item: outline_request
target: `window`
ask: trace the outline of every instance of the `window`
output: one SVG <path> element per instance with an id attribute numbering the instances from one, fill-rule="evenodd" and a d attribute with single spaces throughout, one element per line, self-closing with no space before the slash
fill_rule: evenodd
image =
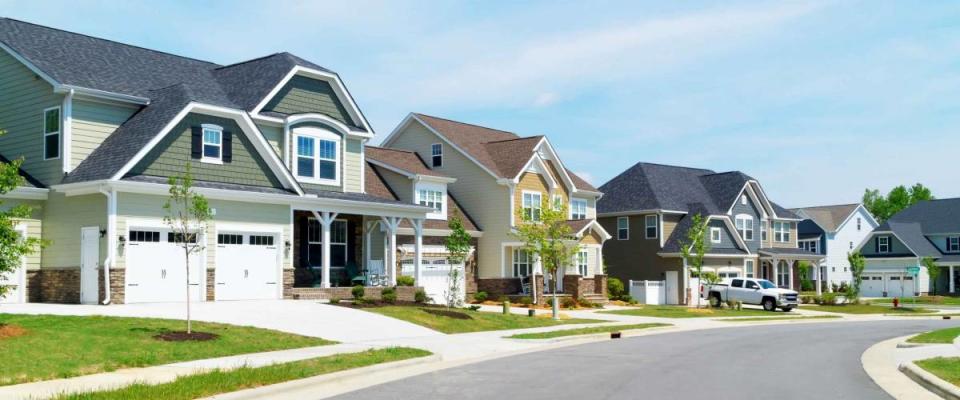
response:
<path id="1" fill-rule="evenodd" d="M 759 289 L 759 285 L 754 281 L 746 281 L 746 288 L 749 289 Z"/>
<path id="2" fill-rule="evenodd" d="M 418 191 L 418 202 L 420 205 L 432 208 L 438 212 L 442 212 L 444 203 L 444 193 L 440 191 L 422 189 Z"/>
<path id="3" fill-rule="evenodd" d="M 542 195 L 538 192 L 524 192 L 522 195 L 522 203 L 523 213 L 522 215 L 525 220 L 532 221 L 540 221 L 540 217 L 542 202 Z"/>
<path id="4" fill-rule="evenodd" d="M 748 203 L 747 195 L 743 194 L 740 198 L 740 204 L 743 205 L 747 205 Z"/>
<path id="5" fill-rule="evenodd" d="M 857 219 L 857 231 L 861 231 L 862 221 L 862 220 L 859 216 Z"/>
<path id="6" fill-rule="evenodd" d="M 807 240 L 798 242 L 798 248 L 815 253 L 819 252 L 818 251 L 818 241 L 814 240 Z"/>
<path id="7" fill-rule="evenodd" d="M 274 236 L 254 235 L 249 236 L 250 241 L 249 244 L 255 246 L 274 246 Z M 330 241 L 333 242 L 333 240 Z"/>
<path id="8" fill-rule="evenodd" d="M 849 249 L 853 249 L 854 245 L 852 241 L 850 241 L 849 244 Z"/>
<path id="9" fill-rule="evenodd" d="M 745 282 L 741 279 L 733 279 L 731 285 L 733 287 L 738 288 L 742 288 L 743 286 L 743 282 Z"/>
<path id="10" fill-rule="evenodd" d="M 738 231 L 742 239 L 746 241 L 752 241 L 754 237 L 753 232 L 754 232 L 753 223 L 753 217 L 748 215 L 741 214 L 735 217 L 735 224 Z"/>
<path id="11" fill-rule="evenodd" d="M 556 194 L 552 196 L 552 206 L 554 210 L 558 210 L 562 209 L 563 205 L 563 199 L 562 195 Z"/>
<path id="12" fill-rule="evenodd" d="M 710 230 L 710 237 L 711 243 L 717 244 L 721 243 L 722 234 L 721 233 L 721 229 L 716 227 L 711 227 Z"/>
<path id="13" fill-rule="evenodd" d="M 791 223 L 787 222 L 774 222 L 774 240 L 777 242 L 785 243 L 790 241 L 790 231 Z"/>
<path id="14" fill-rule="evenodd" d="M 155 243 L 160 241 L 160 232 L 154 231 L 130 231 L 129 236 L 130 242 L 153 242 Z"/>
<path id="15" fill-rule="evenodd" d="M 648 239 L 654 239 L 658 237 L 658 215 L 646 215 L 645 218 L 645 237 Z"/>
<path id="16" fill-rule="evenodd" d="M 617 234 L 618 240 L 629 240 L 629 217 L 617 217 Z"/>
<path id="17" fill-rule="evenodd" d="M 295 175 L 304 181 L 322 184 L 339 184 L 339 170 L 338 166 L 340 141 L 339 136 L 321 129 L 320 128 L 299 128 L 298 132 L 309 133 L 309 135 L 299 134 L 295 135 L 296 145 Z"/>
<path id="18" fill-rule="evenodd" d="M 243 235 L 235 234 L 218 234 L 218 244 L 223 245 L 241 245 L 244 243 L 243 239 Z"/>
<path id="19" fill-rule="evenodd" d="M 960 237 L 948 237 L 947 240 L 947 251 L 950 252 L 960 252 Z"/>
<path id="20" fill-rule="evenodd" d="M 432 167 L 442 167 L 443 162 L 442 153 L 442 144 L 436 143 L 431 145 Z"/>
<path id="21" fill-rule="evenodd" d="M 513 277 L 527 277 L 532 271 L 532 261 L 529 253 L 521 249 L 515 249 L 513 252 Z"/>
<path id="22" fill-rule="evenodd" d="M 342 267 L 347 265 L 347 222 L 343 220 L 335 220 L 331 223 L 330 230 L 330 254 L 331 266 L 335 266 Z M 310 217 L 308 224 L 308 232 L 307 236 L 308 248 L 308 264 L 312 266 L 318 266 L 322 265 L 322 227 L 318 220 Z"/>
<path id="23" fill-rule="evenodd" d="M 768 236 L 767 231 L 768 226 L 768 221 L 762 219 L 760 224 L 761 238 L 762 241 L 767 241 Z"/>
<path id="24" fill-rule="evenodd" d="M 754 260 L 745 260 L 744 265 L 745 272 L 745 276 L 748 278 L 754 278 L 755 273 L 754 268 L 755 270 L 755 264 Z"/>
<path id="25" fill-rule="evenodd" d="M 220 126 L 204 124 L 202 127 L 202 155 L 201 162 L 209 162 L 218 163 L 222 162 L 222 148 L 223 130 Z"/>
<path id="26" fill-rule="evenodd" d="M 877 253 L 890 253 L 890 238 L 886 236 L 881 236 L 877 238 Z"/>
<path id="27" fill-rule="evenodd" d="M 780 261 L 777 267 L 777 285 L 783 287 L 787 286 L 789 282 L 789 268 L 788 264 L 784 261 Z"/>
<path id="28" fill-rule="evenodd" d="M 197 243 L 197 234 L 190 234 L 186 235 L 187 240 L 183 240 L 185 236 L 181 233 L 168 232 L 167 237 L 167 243 Z"/>
<path id="29" fill-rule="evenodd" d="M 59 107 L 56 107 L 43 110 L 44 156 L 45 160 L 60 158 L 60 146 L 61 116 Z"/>
<path id="30" fill-rule="evenodd" d="M 586 219 L 587 205 L 587 201 L 583 199 L 571 199 L 571 219 L 576 220 L 581 220 Z"/>
<path id="31" fill-rule="evenodd" d="M 580 251 L 577 255 L 577 263 L 579 275 L 582 277 L 586 277 L 588 274 L 588 261 L 589 253 L 586 251 Z"/>

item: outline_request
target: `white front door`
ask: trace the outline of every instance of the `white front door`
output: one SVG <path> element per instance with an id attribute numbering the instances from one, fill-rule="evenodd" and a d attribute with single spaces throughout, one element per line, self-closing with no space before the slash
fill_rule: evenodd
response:
<path id="1" fill-rule="evenodd" d="M 160 302 L 186 302 L 187 280 L 185 249 L 174 241 L 174 236 L 168 228 L 141 228 L 131 227 L 125 251 L 126 273 L 125 303 Z M 202 276 L 206 269 L 201 253 L 195 253 L 190 255 L 190 271 L 189 288 L 191 301 L 203 301 L 205 293 Z"/>
<path id="2" fill-rule="evenodd" d="M 666 300 L 667 304 L 672 304 L 674 305 L 679 304 L 679 299 L 680 295 L 679 291 L 680 289 L 678 285 L 679 282 L 678 277 L 678 271 L 666 271 L 665 276 L 666 277 L 665 282 L 666 286 L 665 288 L 666 296 Z"/>
<path id="3" fill-rule="evenodd" d="M 8 288 L 6 294 L 0 297 L 0 303 L 6 304 L 9 303 L 21 303 L 26 302 L 25 280 L 26 259 L 24 257 L 20 267 L 9 273 L 0 277 L 0 286 L 5 286 Z M 23 228 L 18 226 L 17 230 L 21 237 L 25 237 L 27 231 Z"/>
<path id="4" fill-rule="evenodd" d="M 219 232 L 216 252 L 215 299 L 220 300 L 276 299 L 280 297 L 279 280 L 280 272 L 278 234 L 271 234 L 241 232 Z"/>
<path id="5" fill-rule="evenodd" d="M 100 227 L 84 227 L 81 231 L 81 266 L 80 277 L 81 283 L 80 298 L 81 304 L 97 304 L 99 299 L 100 235 Z"/>

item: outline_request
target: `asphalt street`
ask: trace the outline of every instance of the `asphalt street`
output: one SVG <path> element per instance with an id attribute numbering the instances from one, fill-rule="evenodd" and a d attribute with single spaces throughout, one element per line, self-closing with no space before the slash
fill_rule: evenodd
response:
<path id="1" fill-rule="evenodd" d="M 340 396 L 335 399 L 456 399 L 460 400 L 521 399 L 525 400 L 592 399 L 885 399 L 892 398 L 871 381 L 861 366 L 860 355 L 873 344 L 891 338 L 929 330 L 960 325 L 959 321 L 908 320 L 874 322 L 795 324 L 714 329 L 647 336 L 600 342 L 491 360 L 436 372 L 375 386 Z"/>

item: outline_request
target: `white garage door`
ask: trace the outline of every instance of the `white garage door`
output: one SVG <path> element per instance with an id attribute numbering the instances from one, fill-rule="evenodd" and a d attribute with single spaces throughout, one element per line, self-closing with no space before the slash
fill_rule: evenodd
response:
<path id="1" fill-rule="evenodd" d="M 126 249 L 126 286 L 125 303 L 162 302 L 182 302 L 186 300 L 186 266 L 184 249 L 175 242 L 175 235 L 168 229 L 146 228 L 131 228 Z M 203 299 L 202 273 L 206 268 L 200 253 L 191 255 L 189 284 L 191 301 L 199 301 Z"/>
<path id="2" fill-rule="evenodd" d="M 458 298 L 463 301 L 465 297 L 465 273 L 462 265 L 453 266 L 445 259 L 440 259 L 432 260 L 424 259 L 421 268 L 421 280 L 419 284 L 430 298 L 432 303 L 441 304 L 445 304 L 447 294 L 450 289 L 450 274 L 451 268 L 459 268 L 459 293 L 457 293 Z M 402 275 L 414 276 L 415 272 L 412 260 L 402 260 Z"/>
<path id="3" fill-rule="evenodd" d="M 215 277 L 216 286 L 215 299 L 223 300 L 276 299 L 280 297 L 278 286 L 280 271 L 279 256 L 277 244 L 279 240 L 275 234 L 240 232 L 219 232 L 218 237 L 218 242 L 216 254 L 217 262 Z"/>
<path id="4" fill-rule="evenodd" d="M 880 275 L 865 275 L 862 277 L 861 288 L 861 296 L 866 297 L 883 297 L 883 277 Z"/>
<path id="5" fill-rule="evenodd" d="M 911 297 L 915 296 L 915 278 L 911 276 L 889 276 L 888 284 L 887 285 L 889 297 Z"/>

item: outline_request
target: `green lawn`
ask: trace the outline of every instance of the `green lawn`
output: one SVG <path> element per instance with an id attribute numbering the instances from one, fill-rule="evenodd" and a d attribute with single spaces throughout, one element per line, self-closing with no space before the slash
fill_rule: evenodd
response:
<path id="1" fill-rule="evenodd" d="M 951 344 L 957 336 L 960 336 L 960 327 L 956 327 L 954 328 L 948 328 L 924 333 L 908 339 L 908 342 L 913 343 L 944 344 Z"/>
<path id="2" fill-rule="evenodd" d="M 741 322 L 779 320 L 798 320 L 821 319 L 832 319 L 841 318 L 840 316 L 828 315 L 820 315 L 818 316 L 794 316 L 766 317 L 735 318 L 718 320 L 718 321 L 731 322 Z"/>
<path id="3" fill-rule="evenodd" d="M 268 385 L 377 364 L 427 356 L 432 353 L 423 350 L 407 348 L 391 348 L 324 357 L 254 368 L 241 368 L 228 371 L 216 371 L 181 377 L 172 382 L 154 385 L 137 384 L 113 390 L 74 394 L 65 394 L 55 398 L 59 400 L 136 400 L 143 399 L 188 400 Z"/>
<path id="4" fill-rule="evenodd" d="M 499 313 L 460 310 L 456 310 L 456 312 L 468 315 L 473 319 L 459 319 L 427 313 L 422 307 L 400 306 L 364 308 L 364 311 L 373 312 L 419 325 L 445 333 L 460 333 L 484 331 L 506 330 L 552 326 L 564 324 L 575 324 L 605 322 L 600 320 L 580 319 L 565 319 L 558 321 L 542 317 L 530 317 L 516 314 L 506 315 Z"/>
<path id="5" fill-rule="evenodd" d="M 26 330 L 26 335 L 0 339 L 0 352 L 5 360 L 0 365 L 0 385 L 69 377 L 115 370 L 122 368 L 151 366 L 175 362 L 257 352 L 324 345 L 334 343 L 329 341 L 257 328 L 195 322 L 193 326 L 195 331 L 215 333 L 221 336 L 217 339 L 205 342 L 169 342 L 154 340 L 153 336 L 166 331 L 186 329 L 184 321 L 170 320 L 92 316 L 84 317 L 68 316 L 0 314 L 0 324 L 18 325 Z"/>
<path id="6" fill-rule="evenodd" d="M 915 362 L 918 366 L 931 373 L 951 383 L 956 386 L 960 386 L 960 358 L 947 358 L 940 357 L 926 360 L 920 360 Z"/>
<path id="7" fill-rule="evenodd" d="M 894 315 L 901 314 L 910 315 L 908 314 L 930 313 L 931 310 L 915 307 L 903 307 L 895 308 L 875 305 L 855 304 L 844 304 L 840 305 L 823 305 L 810 309 L 819 311 L 840 313 L 847 314 L 889 314 Z"/>
<path id="8" fill-rule="evenodd" d="M 583 335 L 602 333 L 619 332 L 631 330 L 636 330 L 668 326 L 672 326 L 671 324 L 655 323 L 648 323 L 644 324 L 625 325 L 609 326 L 604 326 L 588 328 L 570 329 L 538 333 L 531 333 L 517 334 L 507 337 L 513 339 L 547 339 L 559 337 Z"/>
<path id="9" fill-rule="evenodd" d="M 720 317 L 755 316 L 767 316 L 782 315 L 782 313 L 769 312 L 757 309 L 749 309 L 745 308 L 739 311 L 731 309 L 703 308 L 699 309 L 681 306 L 645 306 L 640 308 L 620 310 L 601 311 L 601 313 L 624 315 L 649 317 L 672 318 L 687 318 Z"/>
<path id="10" fill-rule="evenodd" d="M 901 303 L 908 305 L 916 303 L 916 304 L 939 305 L 960 305 L 960 297 L 934 296 L 922 296 L 914 298 L 910 297 L 901 299 Z M 871 303 L 878 304 L 892 304 L 893 298 L 885 298 L 872 300 Z"/>

